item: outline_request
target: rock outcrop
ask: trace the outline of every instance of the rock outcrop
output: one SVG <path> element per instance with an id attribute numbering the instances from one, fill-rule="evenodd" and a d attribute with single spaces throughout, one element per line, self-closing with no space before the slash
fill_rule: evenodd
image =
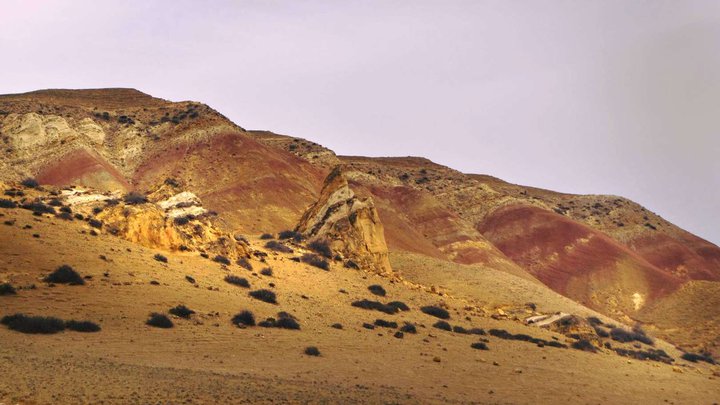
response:
<path id="1" fill-rule="evenodd" d="M 336 166 L 327 177 L 317 202 L 310 206 L 301 219 L 295 230 L 304 235 L 309 241 L 318 240 L 326 240 L 334 253 L 339 254 L 345 259 L 354 263 L 358 266 L 380 273 L 392 273 L 388 257 L 388 251 L 384 235 L 384 229 L 371 198 L 359 199 L 350 188 L 340 166 Z"/>

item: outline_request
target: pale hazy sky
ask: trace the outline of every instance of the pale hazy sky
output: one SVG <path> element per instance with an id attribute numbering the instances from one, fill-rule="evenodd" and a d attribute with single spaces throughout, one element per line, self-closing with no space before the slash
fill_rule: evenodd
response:
<path id="1" fill-rule="evenodd" d="M 381 156 L 421 155 L 464 172 L 491 174 L 512 182 L 568 192 L 614 194 L 629 197 L 684 228 L 720 244 L 720 1 L 584 1 L 203 1 L 1 1 L 0 6 L 0 94 L 45 88 L 133 87 L 150 94 L 175 101 L 190 99 L 207 103 L 245 128 L 270 130 L 311 139 L 342 154 Z"/>

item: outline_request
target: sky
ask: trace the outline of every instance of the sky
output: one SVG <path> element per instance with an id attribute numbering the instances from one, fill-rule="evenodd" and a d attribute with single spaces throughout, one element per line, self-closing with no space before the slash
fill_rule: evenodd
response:
<path id="1" fill-rule="evenodd" d="M 130 87 L 172 101 L 193 100 L 206 103 L 246 129 L 263 129 L 313 140 L 341 154 L 375 156 L 422 156 L 467 173 L 490 174 L 510 182 L 572 193 L 621 195 L 637 201 L 675 224 L 720 245 L 720 2 L 683 0 L 412 1 L 95 1 L 3 0 L 0 17 L 0 93 L 15 93 L 44 88 Z"/>

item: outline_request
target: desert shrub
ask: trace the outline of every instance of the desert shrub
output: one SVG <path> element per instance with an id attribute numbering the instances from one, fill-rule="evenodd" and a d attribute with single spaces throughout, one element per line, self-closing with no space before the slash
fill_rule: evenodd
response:
<path id="1" fill-rule="evenodd" d="M 231 263 L 231 261 L 226 257 L 222 255 L 216 255 L 213 259 L 213 261 L 218 263 L 226 265 L 230 265 Z"/>
<path id="2" fill-rule="evenodd" d="M 254 298 L 264 302 L 273 304 L 277 304 L 276 295 L 275 293 L 269 290 L 265 289 L 261 289 L 259 290 L 252 291 L 248 294 Z"/>
<path id="3" fill-rule="evenodd" d="M 274 240 L 269 240 L 265 245 L 266 248 L 275 251 L 283 253 L 292 253 L 293 249 L 279 242 Z"/>
<path id="4" fill-rule="evenodd" d="M 286 312 L 281 312 L 277 314 L 278 318 L 277 320 L 273 318 L 267 318 L 266 320 L 259 323 L 259 326 L 264 327 L 269 327 L 286 329 L 299 330 L 300 326 L 295 317 L 290 314 Z"/>
<path id="5" fill-rule="evenodd" d="M 0 284 L 0 296 L 7 295 L 14 295 L 16 294 L 16 290 L 11 284 L 7 283 L 2 283 L 4 284 Z"/>
<path id="6" fill-rule="evenodd" d="M 709 354 L 705 353 L 691 353 L 687 352 L 689 353 L 685 353 L 680 357 L 684 360 L 689 361 L 695 363 L 699 361 L 706 362 L 710 364 L 717 364 L 713 357 Z"/>
<path id="7" fill-rule="evenodd" d="M 61 207 L 63 206 L 62 202 L 58 199 L 56 198 L 52 198 L 48 203 L 48 205 L 55 207 Z"/>
<path id="8" fill-rule="evenodd" d="M 167 178 L 164 180 L 164 184 L 174 187 L 180 187 L 180 185 L 178 181 L 176 179 L 172 178 Z"/>
<path id="9" fill-rule="evenodd" d="M 585 318 L 589 321 L 587 322 L 594 326 L 601 325 L 605 324 L 598 318 L 593 316 Z"/>
<path id="10" fill-rule="evenodd" d="M 661 350 L 650 349 L 646 350 L 632 350 L 620 348 L 615 348 L 614 351 L 618 354 L 622 356 L 628 357 L 639 360 L 649 360 L 661 362 L 669 364 L 675 361 L 665 351 Z"/>
<path id="11" fill-rule="evenodd" d="M 174 224 L 180 226 L 188 224 L 190 222 L 190 218 L 187 216 L 182 216 L 174 218 Z"/>
<path id="12" fill-rule="evenodd" d="M 327 240 L 315 240 L 308 245 L 309 248 L 319 254 L 327 258 L 332 258 L 332 251 L 329 244 Z"/>
<path id="13" fill-rule="evenodd" d="M 173 323 L 166 315 L 158 313 L 151 313 L 150 317 L 146 322 L 147 325 L 159 328 L 171 328 L 174 326 Z"/>
<path id="14" fill-rule="evenodd" d="M 99 332 L 101 329 L 99 325 L 93 322 L 89 321 L 80 321 L 70 320 L 65 322 L 65 327 L 69 330 L 79 332 L 88 333 Z"/>
<path id="15" fill-rule="evenodd" d="M 74 216 L 75 219 L 80 220 L 84 220 L 84 216 L 82 214 L 76 213 Z"/>
<path id="16" fill-rule="evenodd" d="M 187 319 L 193 314 L 195 314 L 195 312 L 184 305 L 179 305 L 175 307 L 174 307 L 169 310 L 169 313 L 176 316 Z"/>
<path id="17" fill-rule="evenodd" d="M 185 278 L 187 281 L 193 284 L 196 284 L 196 280 L 192 277 L 188 275 L 186 275 Z"/>
<path id="18" fill-rule="evenodd" d="M 564 344 L 556 341 L 547 341 L 543 343 L 546 346 L 560 348 L 567 348 L 567 345 Z"/>
<path id="19" fill-rule="evenodd" d="M 461 326 L 457 325 L 455 326 L 453 326 L 452 330 L 454 333 L 463 334 L 469 334 L 468 330 Z"/>
<path id="20" fill-rule="evenodd" d="M 236 234 L 232 237 L 238 242 L 240 242 L 245 244 L 248 245 L 249 243 L 247 239 L 244 235 L 238 234 Z"/>
<path id="21" fill-rule="evenodd" d="M 625 343 L 636 341 L 650 345 L 652 345 L 655 343 L 640 329 L 636 329 L 632 331 L 629 331 L 622 328 L 614 328 L 610 330 L 610 337 L 614 340 Z"/>
<path id="22" fill-rule="evenodd" d="M 14 189 L 9 189 L 4 191 L 4 195 L 14 197 L 21 197 L 25 195 L 25 193 L 21 190 L 16 189 L 12 188 Z"/>
<path id="23" fill-rule="evenodd" d="M 103 224 L 102 222 L 96 219 L 92 218 L 93 219 L 89 219 L 88 223 L 91 227 L 99 229 L 102 228 Z"/>
<path id="24" fill-rule="evenodd" d="M 17 208 L 17 203 L 11 200 L 7 199 L 0 199 L 0 208 Z"/>
<path id="25" fill-rule="evenodd" d="M 17 314 L 6 316 L 0 319 L 0 324 L 6 325 L 10 329 L 18 332 L 30 334 L 51 334 L 60 332 L 65 329 L 65 323 L 61 319 L 53 317 L 33 316 L 29 316 L 18 313 Z"/>
<path id="26" fill-rule="evenodd" d="M 505 330 L 499 329 L 491 329 L 487 332 L 492 336 L 507 340 L 516 340 L 528 342 L 536 344 L 540 346 L 547 346 L 561 348 L 567 348 L 567 345 L 554 341 L 547 341 L 543 339 L 535 338 L 525 334 L 513 334 Z"/>
<path id="27" fill-rule="evenodd" d="M 66 206 L 63 206 L 59 208 L 59 210 L 60 212 L 72 214 L 72 209 L 70 207 Z"/>
<path id="28" fill-rule="evenodd" d="M 129 193 L 128 193 L 123 197 L 123 201 L 127 204 L 131 205 L 142 204 L 147 203 L 148 201 L 147 197 L 143 194 L 133 191 Z"/>
<path id="29" fill-rule="evenodd" d="M 62 213 L 56 214 L 57 218 L 62 219 L 68 221 L 72 221 L 73 219 L 73 215 L 70 213 L 64 212 L 60 212 Z"/>
<path id="30" fill-rule="evenodd" d="M 261 240 L 267 240 L 275 238 L 273 237 L 275 236 L 269 233 L 263 233 L 260 237 Z"/>
<path id="31" fill-rule="evenodd" d="M 167 263 L 168 261 L 167 257 L 166 257 L 163 255 L 158 253 L 159 254 L 155 254 L 153 257 L 155 260 L 160 262 Z"/>
<path id="32" fill-rule="evenodd" d="M 310 347 L 306 347 L 304 351 L 305 354 L 311 356 L 320 356 L 320 352 L 318 348 L 314 346 L 308 346 Z"/>
<path id="33" fill-rule="evenodd" d="M 329 271 L 329 262 L 321 257 L 315 254 L 310 253 L 306 253 L 301 257 L 301 261 L 308 264 L 319 268 L 324 270 Z"/>
<path id="34" fill-rule="evenodd" d="M 486 333 L 484 329 L 480 328 L 471 328 L 468 332 L 469 334 L 478 335 L 486 335 Z"/>
<path id="35" fill-rule="evenodd" d="M 387 303 L 387 306 L 395 308 L 398 311 L 409 311 L 410 309 L 406 304 L 400 301 L 392 301 Z"/>
<path id="36" fill-rule="evenodd" d="M 227 283 L 246 288 L 247 288 L 251 287 L 247 279 L 233 275 L 229 275 L 224 278 L 224 279 Z"/>
<path id="37" fill-rule="evenodd" d="M 472 343 L 470 347 L 474 349 L 481 350 L 489 350 L 488 346 L 483 342 L 474 342 L 476 343 Z"/>
<path id="38" fill-rule="evenodd" d="M 244 310 L 234 316 L 231 321 L 234 325 L 238 326 L 242 325 L 249 326 L 255 326 L 255 318 L 252 312 Z"/>
<path id="39" fill-rule="evenodd" d="M 284 230 L 286 231 L 281 231 L 278 235 L 278 239 L 284 240 L 289 239 L 293 239 L 294 241 L 298 242 L 302 241 L 303 237 L 301 233 L 291 230 Z"/>
<path id="40" fill-rule="evenodd" d="M 610 337 L 610 336 L 609 332 L 602 327 L 597 325 L 593 325 L 594 330 L 595 332 L 599 337 L 606 338 Z"/>
<path id="41" fill-rule="evenodd" d="M 597 351 L 595 346 L 589 341 L 585 339 L 581 339 L 574 342 L 571 345 L 571 347 L 578 350 L 590 352 L 594 353 Z"/>
<path id="42" fill-rule="evenodd" d="M 439 322 L 438 320 L 435 324 L 431 325 L 435 328 L 447 331 L 452 331 L 452 327 L 451 326 L 448 322 L 441 320 Z"/>
<path id="43" fill-rule="evenodd" d="M 374 323 L 374 325 L 381 327 L 392 328 L 397 328 L 398 326 L 397 322 L 392 321 L 388 321 L 381 319 L 376 319 Z"/>
<path id="44" fill-rule="evenodd" d="M 416 334 L 417 332 L 416 326 L 410 323 L 406 322 L 405 323 L 400 329 L 401 332 L 407 333 Z"/>
<path id="45" fill-rule="evenodd" d="M 436 306 L 424 306 L 420 308 L 423 313 L 442 319 L 446 319 L 444 320 L 450 319 L 450 315 L 447 310 L 444 309 Z"/>
<path id="46" fill-rule="evenodd" d="M 81 285 L 85 284 L 85 282 L 81 275 L 74 270 L 71 266 L 67 265 L 62 265 L 54 271 L 44 278 L 44 282 L 53 283 L 75 285 Z"/>
<path id="47" fill-rule="evenodd" d="M 368 287 L 368 289 L 371 293 L 375 295 L 384 297 L 386 295 L 386 291 L 385 290 L 382 286 L 378 285 L 372 285 Z"/>
<path id="48" fill-rule="evenodd" d="M 45 213 L 50 214 L 56 214 L 55 208 L 38 201 L 28 202 L 21 205 L 21 208 L 32 211 L 35 214 L 41 214 Z"/>
<path id="49" fill-rule="evenodd" d="M 272 269 L 268 267 L 269 268 L 263 268 L 260 272 L 262 275 L 267 276 L 271 276 L 273 275 L 273 271 Z"/>
<path id="50" fill-rule="evenodd" d="M 362 326 L 363 328 L 371 330 L 375 329 L 375 325 L 368 323 L 363 323 Z"/>
<path id="51" fill-rule="evenodd" d="M 371 310 L 375 310 L 389 314 L 394 314 L 398 312 L 397 308 L 387 305 L 377 301 L 372 301 L 365 299 L 356 301 L 350 304 L 355 307 Z"/>
<path id="52" fill-rule="evenodd" d="M 348 260 L 344 263 L 344 267 L 346 268 L 358 270 L 361 268 L 359 266 L 356 262 L 352 260 Z"/>
<path id="53" fill-rule="evenodd" d="M 21 183 L 24 187 L 31 188 L 37 188 L 39 185 L 38 181 L 36 179 L 29 177 L 27 177 L 21 181 Z"/>
<path id="54" fill-rule="evenodd" d="M 331 325 L 332 328 L 341 330 L 343 329 L 343 325 L 339 323 L 335 323 Z"/>
<path id="55" fill-rule="evenodd" d="M 237 264 L 240 266 L 250 271 L 254 270 L 252 265 L 247 258 L 243 257 L 240 257 L 239 259 L 238 257 Z"/>
<path id="56" fill-rule="evenodd" d="M 403 339 L 404 337 L 404 333 L 400 331 L 396 331 L 393 336 L 394 337 L 398 339 Z"/>

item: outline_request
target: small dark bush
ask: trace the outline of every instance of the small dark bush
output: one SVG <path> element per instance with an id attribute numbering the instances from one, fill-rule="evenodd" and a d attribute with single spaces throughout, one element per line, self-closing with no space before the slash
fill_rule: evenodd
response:
<path id="1" fill-rule="evenodd" d="M 234 325 L 238 326 L 242 325 L 249 326 L 255 326 L 255 318 L 252 312 L 244 310 L 234 316 L 231 321 Z"/>
<path id="2" fill-rule="evenodd" d="M 320 352 L 318 348 L 314 346 L 309 346 L 311 347 L 307 347 L 304 352 L 306 355 L 313 356 L 320 356 Z"/>
<path id="3" fill-rule="evenodd" d="M 51 334 L 60 332 L 65 329 L 65 323 L 60 319 L 54 317 L 32 316 L 28 316 L 19 313 L 12 315 L 3 317 L 0 321 L 1 324 L 6 325 L 9 329 L 28 334 Z"/>
<path id="4" fill-rule="evenodd" d="M 400 331 L 396 331 L 394 335 L 392 336 L 399 339 L 403 339 L 404 337 L 404 333 Z"/>
<path id="5" fill-rule="evenodd" d="M 160 262 L 167 263 L 168 261 L 167 257 L 166 257 L 163 255 L 158 253 L 159 254 L 155 254 L 153 257 L 155 260 Z"/>
<path id="6" fill-rule="evenodd" d="M 226 265 L 230 265 L 231 263 L 231 262 L 227 257 L 220 255 L 216 255 L 213 259 L 213 261 L 218 263 Z"/>
<path id="7" fill-rule="evenodd" d="M 329 271 L 329 262 L 321 257 L 315 254 L 310 253 L 306 253 L 301 257 L 301 261 L 308 264 L 319 268 L 324 270 Z"/>
<path id="8" fill-rule="evenodd" d="M 605 324 L 598 318 L 593 316 L 586 318 L 589 323 L 594 326 L 601 325 Z"/>
<path id="9" fill-rule="evenodd" d="M 14 189 L 10 189 L 5 191 L 4 190 L 4 195 L 14 197 L 21 197 L 25 195 L 25 194 L 22 190 Z"/>
<path id="10" fill-rule="evenodd" d="M 432 325 L 432 326 L 438 329 L 444 330 L 447 331 L 452 331 L 452 327 L 451 326 L 448 322 L 441 320 Z"/>
<path id="11" fill-rule="evenodd" d="M 487 332 L 492 336 L 507 340 L 516 340 L 528 342 L 536 344 L 539 346 L 547 346 L 561 348 L 567 348 L 567 345 L 554 341 L 548 341 L 541 339 L 532 337 L 528 335 L 524 334 L 513 334 L 505 330 L 499 329 L 491 329 Z"/>
<path id="12" fill-rule="evenodd" d="M 91 227 L 99 229 L 102 228 L 103 224 L 102 222 L 98 220 L 93 218 L 88 221 L 88 223 Z"/>
<path id="13" fill-rule="evenodd" d="M 174 218 L 174 224 L 180 226 L 188 224 L 190 222 L 190 218 L 187 216 L 182 216 Z"/>
<path id="14" fill-rule="evenodd" d="M 24 187 L 31 188 L 37 188 L 39 185 L 38 181 L 36 179 L 29 177 L 21 181 L 21 183 Z"/>
<path id="15" fill-rule="evenodd" d="M 89 333 L 98 332 L 101 330 L 100 326 L 93 322 L 89 321 L 80 321 L 70 320 L 65 322 L 65 327 L 70 330 L 78 332 Z"/>
<path id="16" fill-rule="evenodd" d="M 48 205 L 55 207 L 61 207 L 63 206 L 62 202 L 58 199 L 56 198 L 52 198 L 48 203 Z"/>
<path id="17" fill-rule="evenodd" d="M 365 299 L 356 301 L 351 304 L 352 306 L 365 309 L 371 310 L 375 310 L 389 314 L 394 314 L 398 312 L 397 308 L 387 305 L 377 301 L 372 301 Z"/>
<path id="18" fill-rule="evenodd" d="M 476 342 L 471 344 L 471 348 L 481 350 L 489 350 L 488 346 L 483 342 Z"/>
<path id="19" fill-rule="evenodd" d="M 398 310 L 396 311 L 409 311 L 410 309 L 406 304 L 400 301 L 393 301 L 386 303 L 388 304 L 386 305 L 394 308 Z"/>
<path id="20" fill-rule="evenodd" d="M 71 208 L 66 206 L 62 206 L 59 210 L 61 212 L 65 213 L 72 214 L 72 210 Z"/>
<path id="21" fill-rule="evenodd" d="M 278 315 L 278 319 L 276 320 L 273 318 L 269 318 L 259 324 L 259 326 L 264 327 L 270 327 L 286 329 L 299 330 L 300 326 L 294 316 L 285 312 L 279 312 Z"/>
<path id="22" fill-rule="evenodd" d="M 669 356 L 665 351 L 661 350 L 650 349 L 646 350 L 631 350 L 619 348 L 615 348 L 614 351 L 618 354 L 622 356 L 633 358 L 639 360 L 649 360 L 661 362 L 668 364 L 672 363 L 675 360 Z"/>
<path id="23" fill-rule="evenodd" d="M 246 288 L 247 288 L 251 287 L 247 279 L 240 277 L 232 275 L 229 275 L 224 278 L 226 282 L 234 285 Z"/>
<path id="24" fill-rule="evenodd" d="M 21 208 L 32 211 L 35 214 L 51 214 L 55 215 L 56 213 L 55 208 L 52 207 L 41 202 L 36 201 L 34 202 L 30 202 L 22 204 Z"/>
<path id="25" fill-rule="evenodd" d="M 400 329 L 401 332 L 415 334 L 417 333 L 417 329 L 416 328 L 413 324 L 406 322 Z"/>
<path id="26" fill-rule="evenodd" d="M 237 264 L 240 266 L 250 271 L 254 270 L 252 265 L 247 258 L 243 257 L 240 257 L 239 259 L 238 257 Z"/>
<path id="27" fill-rule="evenodd" d="M 595 332 L 599 337 L 607 338 L 611 336 L 610 335 L 609 332 L 600 326 L 598 325 L 593 325 Z"/>
<path id="28" fill-rule="evenodd" d="M 171 328 L 174 326 L 173 323 L 166 315 L 158 313 L 152 313 L 149 318 L 146 322 L 147 325 L 159 328 Z"/>
<path id="29" fill-rule="evenodd" d="M 309 248 L 319 254 L 327 258 L 332 258 L 332 251 L 328 242 L 324 240 L 317 240 L 312 242 L 308 246 Z"/>
<path id="30" fill-rule="evenodd" d="M 261 270 L 260 273 L 265 276 L 271 276 L 273 275 L 273 271 L 272 269 L 268 267 Z"/>
<path id="31" fill-rule="evenodd" d="M 16 290 L 11 284 L 7 283 L 2 283 L 4 284 L 0 284 L 0 296 L 7 295 L 14 295 L 16 294 Z"/>
<path id="32" fill-rule="evenodd" d="M 384 319 L 376 319 L 374 323 L 374 325 L 381 327 L 392 328 L 397 328 L 398 326 L 397 322 L 382 320 Z"/>
<path id="33" fill-rule="evenodd" d="M 123 201 L 127 204 L 131 205 L 142 204 L 147 203 L 148 201 L 147 197 L 143 194 L 134 191 L 127 194 L 123 197 Z"/>
<path id="34" fill-rule="evenodd" d="M 341 330 L 343 329 L 343 325 L 339 323 L 334 323 L 336 324 L 332 324 L 331 327 L 337 329 Z"/>
<path id="35" fill-rule="evenodd" d="M 385 290 L 382 286 L 378 285 L 372 285 L 368 287 L 368 289 L 371 293 L 375 295 L 384 297 L 386 295 L 386 291 Z"/>
<path id="36" fill-rule="evenodd" d="M 578 350 L 594 353 L 597 351 L 595 346 L 589 341 L 585 339 L 581 339 L 574 342 L 571 345 L 571 347 Z"/>
<path id="37" fill-rule="evenodd" d="M 196 313 L 195 312 L 184 305 L 179 305 L 175 307 L 174 307 L 169 310 L 169 313 L 176 316 L 187 319 L 192 315 Z"/>
<path id="38" fill-rule="evenodd" d="M 344 263 L 344 267 L 347 268 L 358 270 L 360 269 L 359 265 L 354 261 L 352 260 L 348 260 Z"/>
<path id="39" fill-rule="evenodd" d="M 628 331 L 624 329 L 620 328 L 614 328 L 610 330 L 610 337 L 614 340 L 626 343 L 636 341 L 650 345 L 652 345 L 655 343 L 640 329 L 636 329 L 632 331 Z"/>
<path id="40" fill-rule="evenodd" d="M 265 233 L 260 236 L 261 241 L 262 240 L 266 240 L 273 239 L 274 237 L 273 235 L 268 233 Z"/>
<path id="41" fill-rule="evenodd" d="M 252 291 L 248 294 L 254 298 L 264 302 L 273 304 L 277 304 L 276 295 L 275 293 L 269 290 L 265 289 L 261 289 L 259 290 Z"/>
<path id="42" fill-rule="evenodd" d="M 712 356 L 708 354 L 704 353 L 685 353 L 680 357 L 683 359 L 695 363 L 699 361 L 706 362 L 710 364 L 716 364 L 716 362 Z"/>
<path id="43" fill-rule="evenodd" d="M 64 212 L 60 212 L 62 213 L 57 214 L 57 218 L 62 219 L 68 221 L 72 221 L 73 219 L 73 215 L 70 213 Z"/>
<path id="44" fill-rule="evenodd" d="M 302 241 L 303 237 L 301 233 L 294 231 L 290 230 L 286 230 L 281 232 L 278 234 L 278 239 L 284 240 L 288 239 L 292 239 L 297 242 L 298 242 Z"/>
<path id="45" fill-rule="evenodd" d="M 450 315 L 447 310 L 444 309 L 436 306 L 425 306 L 420 308 L 423 313 L 442 319 L 446 319 L 444 320 L 450 319 Z"/>
<path id="46" fill-rule="evenodd" d="M 463 334 L 469 334 L 468 330 L 461 326 L 457 325 L 455 326 L 453 326 L 452 330 L 454 333 Z"/>
<path id="47" fill-rule="evenodd" d="M 17 203 L 11 200 L 7 199 L 0 199 L 0 208 L 17 208 Z"/>
<path id="48" fill-rule="evenodd" d="M 44 282 L 53 283 L 75 285 L 81 285 L 85 284 L 85 282 L 81 275 L 74 270 L 71 266 L 67 265 L 62 265 L 53 272 L 44 278 Z"/>
<path id="49" fill-rule="evenodd" d="M 266 248 L 271 250 L 283 253 L 293 253 L 293 249 L 277 241 L 273 240 L 269 241 L 265 244 Z"/>
<path id="50" fill-rule="evenodd" d="M 478 335 L 486 335 L 486 333 L 484 329 L 480 328 L 473 328 L 468 331 L 469 334 Z"/>
<path id="51" fill-rule="evenodd" d="M 196 280 L 193 277 L 186 275 L 185 278 L 187 281 L 193 284 L 196 284 Z"/>

